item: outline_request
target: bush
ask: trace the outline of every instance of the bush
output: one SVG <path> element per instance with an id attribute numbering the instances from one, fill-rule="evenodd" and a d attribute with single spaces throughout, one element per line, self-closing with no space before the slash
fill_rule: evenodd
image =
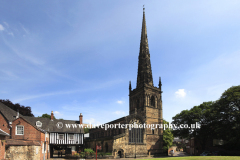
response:
<path id="1" fill-rule="evenodd" d="M 112 153 L 108 152 L 106 153 L 104 154 L 106 155 L 112 155 Z"/>
<path id="2" fill-rule="evenodd" d="M 80 154 L 78 153 L 76 153 L 72 156 L 76 157 L 80 157 Z"/>
<path id="3" fill-rule="evenodd" d="M 86 148 L 84 149 L 85 155 L 93 155 L 95 153 L 92 149 L 88 148 Z"/>

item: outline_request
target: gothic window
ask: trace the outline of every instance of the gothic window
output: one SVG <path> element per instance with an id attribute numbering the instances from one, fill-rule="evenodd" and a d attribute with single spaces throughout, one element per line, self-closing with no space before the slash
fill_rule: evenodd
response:
<path id="1" fill-rule="evenodd" d="M 105 149 L 106 151 L 104 152 L 108 152 L 108 143 L 106 141 L 105 145 Z"/>
<path id="2" fill-rule="evenodd" d="M 137 104 L 136 108 L 137 108 L 141 107 L 138 105 L 140 105 L 140 101 L 141 100 L 137 99 Z"/>
<path id="3" fill-rule="evenodd" d="M 153 127 L 152 132 L 153 135 L 155 130 L 155 129 Z"/>
<path id="4" fill-rule="evenodd" d="M 131 131 L 129 128 L 129 143 L 143 143 L 143 128 L 135 127 L 138 125 L 139 127 L 140 122 L 139 124 L 139 120 L 134 119 L 130 121 L 130 124 L 134 124 L 135 128 L 131 128 Z"/>
<path id="5" fill-rule="evenodd" d="M 153 95 L 151 98 L 151 106 L 154 107 L 155 105 L 155 100 Z"/>

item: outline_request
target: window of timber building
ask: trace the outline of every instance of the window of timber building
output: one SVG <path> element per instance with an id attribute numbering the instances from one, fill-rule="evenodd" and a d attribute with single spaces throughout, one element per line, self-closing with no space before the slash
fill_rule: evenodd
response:
<path id="1" fill-rule="evenodd" d="M 70 134 L 68 135 L 69 139 L 70 140 L 74 140 L 74 134 Z"/>
<path id="2" fill-rule="evenodd" d="M 64 140 L 64 134 L 58 134 L 58 139 L 60 140 Z"/>

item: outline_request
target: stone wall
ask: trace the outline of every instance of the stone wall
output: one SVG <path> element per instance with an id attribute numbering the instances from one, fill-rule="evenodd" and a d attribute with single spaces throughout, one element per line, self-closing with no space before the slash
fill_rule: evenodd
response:
<path id="1" fill-rule="evenodd" d="M 39 146 L 9 146 L 8 148 L 7 146 L 6 153 L 6 159 L 9 160 L 40 160 L 41 147 Z"/>
<path id="2" fill-rule="evenodd" d="M 127 135 L 125 136 L 114 140 L 113 147 L 113 152 L 115 157 L 120 155 L 117 154 L 121 152 L 121 158 L 125 157 L 123 158 L 135 157 L 135 152 L 137 157 L 143 157 L 147 156 L 147 147 L 145 143 L 141 144 L 129 144 L 128 142 L 128 138 L 127 138 L 128 137 Z"/>

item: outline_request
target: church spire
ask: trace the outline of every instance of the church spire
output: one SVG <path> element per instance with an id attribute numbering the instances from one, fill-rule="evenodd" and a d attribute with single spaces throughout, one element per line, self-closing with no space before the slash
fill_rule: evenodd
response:
<path id="1" fill-rule="evenodd" d="M 152 72 L 151 68 L 150 57 L 148 45 L 147 32 L 146 26 L 145 13 L 145 8 L 143 8 L 143 15 L 142 28 L 141 35 L 140 50 L 138 60 L 138 69 L 137 84 L 137 88 L 145 85 L 152 86 L 153 86 Z"/>

